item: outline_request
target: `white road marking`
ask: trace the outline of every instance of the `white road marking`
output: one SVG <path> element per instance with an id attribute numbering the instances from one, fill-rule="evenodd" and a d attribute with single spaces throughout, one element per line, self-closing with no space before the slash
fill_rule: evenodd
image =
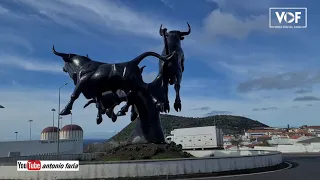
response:
<path id="1" fill-rule="evenodd" d="M 186 179 L 201 180 L 211 179 L 224 178 L 236 177 L 245 176 L 257 175 L 261 174 L 272 173 L 285 170 L 290 169 L 292 166 L 292 164 L 287 162 L 283 162 L 289 165 L 287 166 L 289 167 L 283 168 L 285 169 L 281 169 L 270 171 L 260 172 L 256 173 L 240 174 L 236 175 L 232 175 L 218 176 L 207 177 L 191 178 L 184 178 Z M 183 179 L 175 179 L 178 180 L 185 180 Z"/>

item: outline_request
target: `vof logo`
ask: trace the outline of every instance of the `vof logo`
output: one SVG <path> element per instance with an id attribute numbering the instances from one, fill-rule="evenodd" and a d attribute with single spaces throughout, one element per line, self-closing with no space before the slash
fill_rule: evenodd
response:
<path id="1" fill-rule="evenodd" d="M 284 8 L 269 8 L 269 27 L 272 28 L 306 28 L 307 26 L 307 8 L 293 8 L 288 7 Z"/>
<path id="2" fill-rule="evenodd" d="M 301 19 L 301 12 L 293 12 L 295 13 L 289 12 L 281 12 L 281 15 L 279 12 L 275 12 L 277 18 L 279 23 L 282 23 L 283 19 L 286 23 L 290 24 L 288 23 L 298 23 L 298 20 Z"/>

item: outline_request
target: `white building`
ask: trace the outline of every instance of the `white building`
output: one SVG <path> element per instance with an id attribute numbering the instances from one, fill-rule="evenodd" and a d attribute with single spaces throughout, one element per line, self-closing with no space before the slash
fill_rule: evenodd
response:
<path id="1" fill-rule="evenodd" d="M 169 142 L 173 141 L 177 144 L 181 144 L 183 149 L 209 149 L 222 148 L 223 146 L 223 134 L 221 129 L 219 129 L 215 126 L 205 126 L 203 127 L 185 128 L 175 129 L 171 131 L 171 135 L 166 137 L 166 141 Z"/>
<path id="2" fill-rule="evenodd" d="M 245 138 L 254 138 L 262 136 L 269 136 L 273 135 L 282 134 L 286 131 L 282 130 L 276 129 L 253 129 L 251 130 L 247 130 L 249 131 L 245 132 Z"/>
<path id="3" fill-rule="evenodd" d="M 316 135 L 320 134 L 320 126 L 308 126 L 305 128 L 309 131 L 308 132 L 313 134 Z"/>
<path id="4" fill-rule="evenodd" d="M 0 157 L 17 156 L 43 155 L 53 155 L 57 153 L 58 147 L 57 143 L 58 135 L 58 127 L 46 127 L 41 133 L 40 140 L 20 141 L 0 142 Z M 83 129 L 79 126 L 74 124 L 72 125 L 67 125 L 63 127 L 60 131 L 59 150 L 59 154 L 76 154 L 83 153 Z"/>

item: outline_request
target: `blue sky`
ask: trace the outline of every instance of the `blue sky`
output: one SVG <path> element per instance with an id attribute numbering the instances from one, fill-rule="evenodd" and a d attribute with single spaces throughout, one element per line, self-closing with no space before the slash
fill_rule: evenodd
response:
<path id="1" fill-rule="evenodd" d="M 197 117 L 213 114 L 229 114 L 245 116 L 255 119 L 272 126 L 284 126 L 288 124 L 295 126 L 305 124 L 319 124 L 318 113 L 320 96 L 319 85 L 320 79 L 318 43 L 320 39 L 318 22 L 319 14 L 316 1 L 284 0 L 177 0 L 173 1 L 165 0 L 119 0 L 115 1 L 91 0 L 46 1 L 26 0 L 0 1 L 0 103 L 7 108 L 1 110 L 1 124 L 0 139 L 9 140 L 16 138 L 14 132 L 18 130 L 20 139 L 28 138 L 28 120 L 33 118 L 32 135 L 37 139 L 42 129 L 52 124 L 51 108 L 58 108 L 58 87 L 68 81 L 69 85 L 63 88 L 61 106 L 64 107 L 74 87 L 68 75 L 62 71 L 63 61 L 51 53 L 53 43 L 57 50 L 68 53 L 87 54 L 93 59 L 106 62 L 121 62 L 130 60 L 142 52 L 151 51 L 162 53 L 163 42 L 158 33 L 161 23 L 170 30 L 186 31 L 188 21 L 192 28 L 191 34 L 185 38 L 182 45 L 185 52 L 185 70 L 181 87 L 182 112 L 178 113 L 172 109 L 170 114 Z M 101 126 L 95 123 L 96 110 L 94 106 L 83 110 L 85 99 L 82 95 L 73 107 L 73 122 L 83 127 L 87 137 L 101 137 L 118 131 L 129 123 L 129 117 L 123 117 L 113 124 L 106 116 Z M 308 29 L 268 29 L 268 7 L 308 7 Z M 148 58 L 140 64 L 146 66 L 143 76 L 146 82 L 150 82 L 157 73 L 157 59 Z M 174 90 L 171 86 L 170 91 L 171 108 L 174 101 Z M 65 116 L 62 124 L 70 124 L 70 116 Z"/>

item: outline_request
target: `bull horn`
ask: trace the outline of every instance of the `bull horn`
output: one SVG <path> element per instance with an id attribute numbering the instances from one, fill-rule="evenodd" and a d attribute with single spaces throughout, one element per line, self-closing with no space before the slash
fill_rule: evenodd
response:
<path id="1" fill-rule="evenodd" d="M 162 29 L 162 23 L 159 30 L 160 37 L 161 36 L 163 36 Z"/>
<path id="2" fill-rule="evenodd" d="M 140 72 L 143 73 L 143 71 L 146 66 L 143 66 L 140 68 Z"/>
<path id="3" fill-rule="evenodd" d="M 187 23 L 188 27 L 188 31 L 186 32 L 181 32 L 181 36 L 185 36 L 190 34 L 191 32 L 191 28 L 188 22 Z"/>
<path id="4" fill-rule="evenodd" d="M 163 28 L 162 30 L 162 23 L 159 30 L 160 37 L 161 36 L 165 35 L 163 33 L 167 34 L 167 28 Z"/>
<path id="5" fill-rule="evenodd" d="M 53 44 L 52 50 L 55 55 L 65 58 L 69 58 L 70 56 L 70 54 L 61 53 L 56 51 L 54 46 Z"/>

